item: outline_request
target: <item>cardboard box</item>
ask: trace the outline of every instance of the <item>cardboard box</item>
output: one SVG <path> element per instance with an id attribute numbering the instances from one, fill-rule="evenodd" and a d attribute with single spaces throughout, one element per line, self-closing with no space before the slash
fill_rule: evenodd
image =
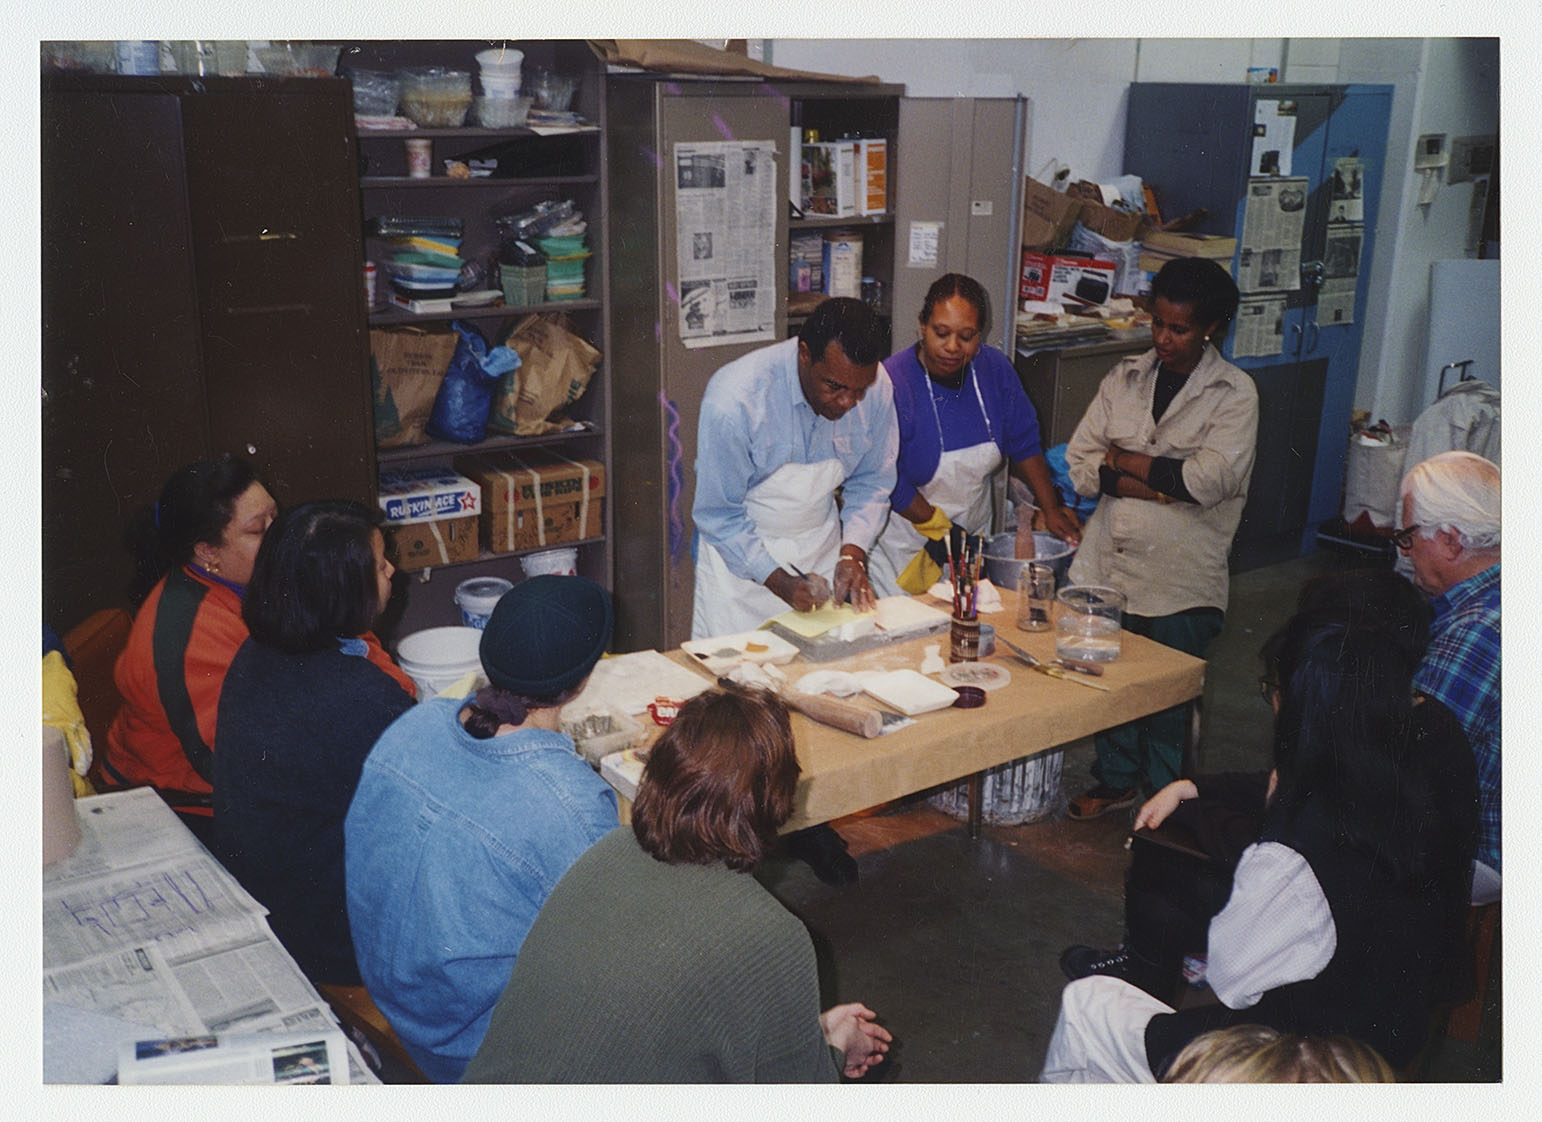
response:
<path id="1" fill-rule="evenodd" d="M 1024 250 L 1022 257 L 1019 299 L 1045 302 L 1058 302 L 1069 296 L 1089 303 L 1105 303 L 1113 293 L 1117 268 L 1116 262 L 1099 258 L 1040 254 Z"/>
<path id="2" fill-rule="evenodd" d="M 1068 187 L 1068 193 L 1080 199 L 1080 209 L 1075 220 L 1092 231 L 1112 241 L 1126 242 L 1138 239 L 1150 226 L 1149 218 L 1143 213 L 1118 209 L 1105 205 L 1101 200 L 1102 193 L 1096 184 L 1085 180 Z"/>
<path id="3" fill-rule="evenodd" d="M 850 217 L 858 214 L 858 202 L 856 172 L 857 141 L 806 143 L 802 147 L 803 189 L 803 211 L 808 215 Z"/>
<path id="4" fill-rule="evenodd" d="M 388 524 L 382 529 L 395 553 L 395 566 L 401 571 L 414 571 L 446 564 L 474 561 L 480 556 L 479 518 L 476 514 L 463 517 L 442 519 L 399 525 Z"/>
<path id="5" fill-rule="evenodd" d="M 485 547 L 496 554 L 559 545 L 596 537 L 603 533 L 603 502 L 605 491 L 605 468 L 594 460 L 572 460 L 555 453 L 530 452 L 521 454 L 469 455 L 455 458 L 455 468 L 476 482 L 481 491 L 481 529 Z"/>
<path id="6" fill-rule="evenodd" d="M 383 530 L 394 549 L 396 567 L 406 572 L 439 565 L 475 560 L 480 554 L 477 529 L 481 507 L 481 490 L 475 481 L 441 467 L 392 469 L 380 472 L 379 502 L 387 520 Z"/>
<path id="7" fill-rule="evenodd" d="M 388 469 L 379 473 L 379 502 L 389 525 L 414 524 L 447 518 L 479 515 L 481 508 L 481 490 L 475 481 L 443 467 Z"/>
<path id="8" fill-rule="evenodd" d="M 857 211 L 858 215 L 875 215 L 888 213 L 887 178 L 887 140 L 870 138 L 857 140 L 855 164 Z"/>
<path id="9" fill-rule="evenodd" d="M 1030 177 L 1025 184 L 1022 242 L 1022 249 L 1043 253 L 1062 247 L 1081 208 L 1081 201 L 1042 184 Z"/>

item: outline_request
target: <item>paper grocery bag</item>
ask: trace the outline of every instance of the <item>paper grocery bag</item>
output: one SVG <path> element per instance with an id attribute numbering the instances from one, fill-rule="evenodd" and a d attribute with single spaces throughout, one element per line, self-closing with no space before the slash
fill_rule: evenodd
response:
<path id="1" fill-rule="evenodd" d="M 520 356 L 520 366 L 502 376 L 489 420 L 489 429 L 519 435 L 536 435 L 561 430 L 571 423 L 563 414 L 565 407 L 582 396 L 603 354 L 573 330 L 567 315 L 547 312 L 527 315 L 514 326 L 504 344 Z"/>
<path id="2" fill-rule="evenodd" d="M 424 428 L 431 415 L 434 401 L 456 348 L 458 336 L 446 325 L 435 329 L 411 326 L 372 329 L 370 333 L 372 382 L 377 446 L 390 447 L 425 443 L 428 438 Z"/>

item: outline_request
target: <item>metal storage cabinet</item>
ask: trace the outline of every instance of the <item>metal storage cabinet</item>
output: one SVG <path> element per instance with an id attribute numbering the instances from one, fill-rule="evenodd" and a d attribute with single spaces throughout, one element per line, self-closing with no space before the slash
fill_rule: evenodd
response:
<path id="1" fill-rule="evenodd" d="M 168 473 L 186 462 L 227 451 L 253 457 L 282 503 L 337 496 L 373 501 L 374 473 L 351 97 L 347 82 L 331 79 L 48 76 L 43 78 L 41 102 L 43 342 L 42 382 L 44 618 L 61 632 L 95 610 L 120 604 L 132 568 L 120 540 L 131 511 L 155 500 Z"/>
<path id="2" fill-rule="evenodd" d="M 1283 347 L 1277 355 L 1234 358 L 1235 333 L 1229 333 L 1222 353 L 1253 376 L 1260 398 L 1260 427 L 1257 461 L 1232 556 L 1232 568 L 1240 570 L 1295 556 L 1313 549 L 1318 524 L 1339 516 L 1351 409 L 1358 372 L 1363 318 L 1371 263 L 1371 248 L 1384 169 L 1392 87 L 1383 85 L 1233 85 L 1138 83 L 1131 85 L 1123 166 L 1153 187 L 1165 219 L 1205 207 L 1210 216 L 1197 230 L 1239 238 L 1238 263 L 1252 167 L 1254 125 L 1260 104 L 1292 103 L 1296 112 L 1290 174 L 1308 179 L 1299 289 L 1284 292 Z M 1352 157 L 1361 160 L 1363 229 L 1352 323 L 1325 321 L 1318 313 L 1336 161 Z"/>

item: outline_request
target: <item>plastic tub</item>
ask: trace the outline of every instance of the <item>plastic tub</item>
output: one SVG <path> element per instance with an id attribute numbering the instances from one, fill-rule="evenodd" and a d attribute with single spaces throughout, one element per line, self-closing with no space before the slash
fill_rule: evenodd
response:
<path id="1" fill-rule="evenodd" d="M 484 95 L 495 98 L 512 98 L 517 96 L 521 93 L 522 83 L 518 77 L 502 78 L 491 76 L 484 73 L 479 76 L 479 81 Z"/>
<path id="2" fill-rule="evenodd" d="M 472 102 L 470 72 L 431 67 L 402 70 L 401 111 L 419 127 L 460 127 Z"/>
<path id="3" fill-rule="evenodd" d="M 523 266 L 500 264 L 500 277 L 506 304 L 512 307 L 532 306 L 544 301 L 546 287 L 546 265 Z"/>
<path id="4" fill-rule="evenodd" d="M 474 99 L 474 117 L 481 126 L 489 128 L 513 128 L 521 126 L 525 123 L 533 100 L 528 97 L 509 97 L 481 96 Z"/>
<path id="5" fill-rule="evenodd" d="M 516 78 L 520 75 L 524 54 L 521 50 L 504 47 L 482 50 L 475 57 L 482 74 L 493 76 L 512 76 Z"/>
<path id="6" fill-rule="evenodd" d="M 418 686 L 420 700 L 434 696 L 470 673 L 481 671 L 479 648 L 482 632 L 474 627 L 432 627 L 404 637 L 398 646 L 397 655 L 398 664 Z"/>
<path id="7" fill-rule="evenodd" d="M 1015 589 L 1024 559 L 1014 557 L 1016 532 L 1007 532 L 989 538 L 984 555 L 987 578 L 998 588 Z M 1076 548 L 1045 531 L 1034 531 L 1035 556 L 1032 560 L 1050 564 L 1054 570 L 1057 587 L 1066 582 L 1068 569 Z"/>
<path id="8" fill-rule="evenodd" d="M 356 70 L 347 74 L 351 82 L 354 111 L 357 115 L 372 116 L 391 116 L 395 114 L 400 98 L 402 82 L 399 76 L 393 73 L 363 70 Z"/>
<path id="9" fill-rule="evenodd" d="M 460 610 L 463 625 L 480 630 L 484 629 L 499 599 L 514 587 L 511 581 L 496 577 L 479 577 L 463 581 L 457 586 L 454 599 Z"/>
<path id="10" fill-rule="evenodd" d="M 548 70 L 537 69 L 533 72 L 529 85 L 529 91 L 534 96 L 536 108 L 556 112 L 564 112 L 569 110 L 580 81 L 579 77 L 561 75 Z"/>
<path id="11" fill-rule="evenodd" d="M 541 575 L 576 575 L 577 551 L 576 547 L 550 549 L 525 555 L 520 560 L 524 575 L 530 577 Z"/>

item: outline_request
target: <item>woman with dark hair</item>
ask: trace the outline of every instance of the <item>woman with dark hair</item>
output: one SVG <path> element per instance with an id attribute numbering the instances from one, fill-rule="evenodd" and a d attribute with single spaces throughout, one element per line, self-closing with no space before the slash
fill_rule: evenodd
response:
<path id="1" fill-rule="evenodd" d="M 573 865 L 547 901 L 528 936 L 464 1082 L 630 1083 L 825 1082 L 858 1077 L 884 1058 L 891 1036 L 859 1002 L 821 1012 L 814 951 L 807 931 L 750 874 L 790 815 L 799 771 L 786 707 L 770 692 L 732 688 L 706 692 L 688 701 L 651 750 L 635 801 L 632 826 L 608 834 Z"/>
<path id="2" fill-rule="evenodd" d="M 1204 1031 L 1253 1022 L 1301 1035 L 1344 1034 L 1372 1045 L 1396 1067 L 1410 1062 L 1424 1043 L 1429 1011 L 1445 980 L 1458 973 L 1476 827 L 1476 781 L 1471 764 L 1461 776 L 1453 768 L 1461 753 L 1441 750 L 1419 731 L 1445 727 L 1445 741 L 1461 734 L 1450 713 L 1414 693 L 1415 648 L 1363 613 L 1325 608 L 1299 612 L 1264 645 L 1265 687 L 1275 707 L 1275 749 L 1263 829 L 1238 862 L 1229 899 L 1209 925 L 1206 981 L 1220 1002 L 1178 1011 L 1119 977 L 1093 974 L 1067 986 L 1042 1076 L 1047 1081 L 1153 1081 L 1186 1043 Z"/>
<path id="3" fill-rule="evenodd" d="M 541 575 L 524 579 L 499 599 L 482 634 L 479 657 L 490 683 L 468 700 L 434 698 L 410 710 L 385 731 L 368 757 L 345 822 L 347 901 L 360 972 L 372 997 L 423 1072 L 437 1083 L 457 1081 L 481 1042 L 493 1009 L 543 903 L 573 862 L 619 823 L 615 792 L 578 753 L 562 726 L 561 708 L 580 692 L 609 642 L 615 613 L 605 588 L 582 576 Z"/>
<path id="4" fill-rule="evenodd" d="M 384 651 L 370 629 L 390 598 L 393 567 L 386 557 L 379 512 L 351 501 L 309 502 L 279 515 L 257 555 L 242 612 L 251 633 L 231 664 L 219 705 L 219 737 L 215 751 L 213 852 L 268 910 L 272 929 L 313 982 L 359 985 L 344 898 L 343 824 L 364 760 L 381 731 L 414 704 L 415 686 Z"/>
<path id="5" fill-rule="evenodd" d="M 988 531 L 992 507 L 990 479 L 1005 458 L 1012 473 L 1029 487 L 1051 533 L 1073 543 L 1079 539 L 1080 521 L 1062 502 L 1044 457 L 1037 417 L 1009 358 L 983 342 L 990 325 L 987 295 L 976 279 L 952 272 L 937 279 L 928 290 L 919 315 L 919 341 L 883 360 L 893 386 L 895 410 L 900 433 L 896 484 L 891 499 L 892 512 L 869 565 L 879 595 L 925 592 L 930 583 L 922 573 L 933 571 L 917 557 L 928 541 L 941 541 L 955 522 L 970 534 Z"/>
<path id="6" fill-rule="evenodd" d="M 1113 586 L 1126 596 L 1124 628 L 1202 659 L 1221 628 L 1228 597 L 1228 554 L 1246 500 L 1257 440 L 1258 402 L 1252 378 L 1220 356 L 1220 340 L 1239 306 L 1238 289 L 1225 268 L 1205 258 L 1180 258 L 1163 265 L 1152 285 L 1152 349 L 1122 360 L 1104 379 L 1067 446 L 1068 473 L 1079 494 L 1100 497 L 1067 575 L 1073 584 Z M 1095 787 L 1070 801 L 1068 816 L 1085 820 L 1134 805 L 1140 787 L 1154 791 L 1180 776 L 1189 718 L 1187 706 L 1178 706 L 1096 735 Z"/>
<path id="7" fill-rule="evenodd" d="M 117 663 L 114 676 L 123 704 L 110 727 L 102 759 L 104 776 L 113 784 L 155 786 L 201 838 L 207 842 L 217 707 L 227 668 L 248 634 L 240 610 L 258 548 L 278 509 L 248 460 L 228 457 L 190 464 L 170 476 L 156 504 L 138 513 L 127 535 L 136 558 L 136 577 L 130 597 L 139 607 L 128 642 Z"/>

